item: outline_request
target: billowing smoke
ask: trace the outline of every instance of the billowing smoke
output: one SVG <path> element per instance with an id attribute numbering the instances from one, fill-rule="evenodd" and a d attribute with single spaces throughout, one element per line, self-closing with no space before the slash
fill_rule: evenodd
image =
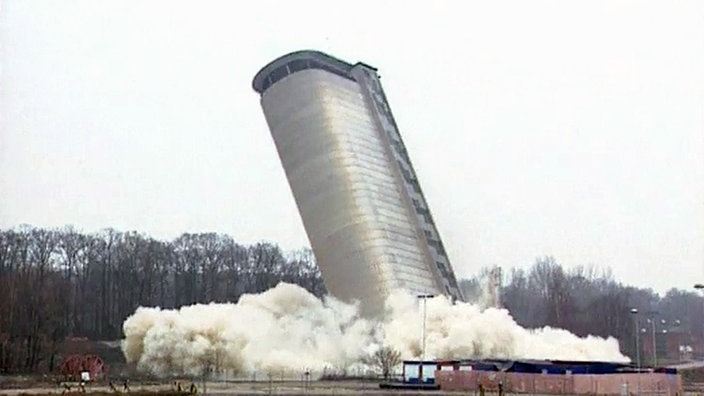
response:
<path id="1" fill-rule="evenodd" d="M 398 292 L 388 297 L 386 320 L 374 322 L 358 317 L 356 305 L 347 304 L 330 297 L 320 300 L 299 286 L 283 283 L 261 294 L 243 295 L 237 304 L 192 305 L 174 311 L 141 307 L 123 323 L 125 337 L 122 348 L 128 362 L 136 362 L 138 369 L 160 375 L 184 374 L 199 375 L 207 369 L 236 374 L 299 372 L 309 369 L 318 374 L 326 369 L 343 370 L 358 366 L 368 356 L 383 345 L 391 346 L 401 352 L 403 358 L 418 358 L 421 353 L 423 316 L 422 307 L 414 296 Z M 506 310 L 490 308 L 483 310 L 476 305 L 465 303 L 451 304 L 444 296 L 426 300 L 426 358 L 513 358 L 628 361 L 620 352 L 617 340 L 594 337 L 580 338 L 564 330 L 548 328 L 529 330 L 518 326 Z"/>
<path id="2" fill-rule="evenodd" d="M 630 360 L 620 353 L 618 340 L 611 338 L 606 339 L 592 336 L 581 338 L 565 330 L 547 327 L 540 329 L 527 329 L 519 326 L 505 309 L 488 308 L 483 310 L 479 305 L 459 302 L 453 305 L 444 295 L 427 300 L 426 315 L 426 356 L 433 358 L 483 358 L 536 359 L 626 362 Z M 422 317 L 419 313 L 422 309 L 415 297 L 399 292 L 388 298 L 387 305 L 390 309 L 389 320 L 382 324 L 383 343 L 399 350 L 406 356 L 418 355 L 421 336 Z"/>

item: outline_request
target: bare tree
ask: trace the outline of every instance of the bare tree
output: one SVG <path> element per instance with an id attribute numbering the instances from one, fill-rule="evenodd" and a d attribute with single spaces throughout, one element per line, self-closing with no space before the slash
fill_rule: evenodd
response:
<path id="1" fill-rule="evenodd" d="M 395 349 L 389 346 L 382 346 L 367 359 L 367 364 L 379 369 L 382 373 L 383 377 L 385 380 L 389 379 L 392 370 L 402 362 L 401 357 L 401 353 Z"/>
<path id="2" fill-rule="evenodd" d="M 55 365 L 60 344 L 68 335 L 102 340 L 122 338 L 122 322 L 140 305 L 174 308 L 187 304 L 217 301 L 237 301 L 242 294 L 262 292 L 282 281 L 298 284 L 319 297 L 326 293 L 320 272 L 310 248 L 286 253 L 275 244 L 264 242 L 252 245 L 239 244 L 229 236 L 212 233 L 185 234 L 171 241 L 159 241 L 137 232 L 124 232 L 108 229 L 88 235 L 69 227 L 51 230 L 23 226 L 10 230 L 0 230 L 0 372 L 24 372 L 45 370 Z M 552 257 L 544 257 L 527 270 L 510 270 L 501 293 L 502 301 L 519 324 L 527 327 L 560 326 L 579 335 L 614 336 L 620 340 L 622 350 L 635 356 L 633 317 L 629 314 L 630 308 L 660 312 L 658 319 L 693 339 L 682 341 L 694 344 L 703 338 L 704 318 L 702 297 L 692 291 L 672 290 L 662 297 L 652 290 L 625 286 L 617 282 L 609 271 L 594 266 L 565 269 Z M 387 377 L 401 357 L 390 348 L 384 347 L 367 360 Z M 469 296 L 480 289 L 480 278 L 460 281 Z"/>

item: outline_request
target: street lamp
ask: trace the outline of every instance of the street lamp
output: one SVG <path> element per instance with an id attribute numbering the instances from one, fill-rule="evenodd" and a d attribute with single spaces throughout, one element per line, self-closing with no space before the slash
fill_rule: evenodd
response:
<path id="1" fill-rule="evenodd" d="M 431 294 L 421 294 L 416 297 L 423 300 L 423 312 L 422 335 L 422 344 L 421 357 L 421 361 L 425 360 L 426 337 L 426 320 L 427 316 L 426 303 L 428 298 L 432 298 L 435 296 Z"/>
<path id="2" fill-rule="evenodd" d="M 634 315 L 635 335 L 636 347 L 636 349 L 637 367 L 639 373 L 641 369 L 640 353 L 639 328 L 638 313 L 638 309 L 633 307 L 630 311 L 630 313 Z"/>
<path id="3" fill-rule="evenodd" d="M 658 312 L 650 312 L 651 316 L 652 317 L 648 319 L 648 321 L 651 325 L 652 350 L 653 362 L 653 368 L 657 367 L 657 359 L 656 336 L 656 321 L 654 315 L 658 314 L 656 313 Z"/>
<path id="4" fill-rule="evenodd" d="M 701 291 L 704 297 L 704 284 L 700 283 L 698 283 L 693 286 L 695 289 Z M 703 307 L 704 309 L 704 304 Z"/>

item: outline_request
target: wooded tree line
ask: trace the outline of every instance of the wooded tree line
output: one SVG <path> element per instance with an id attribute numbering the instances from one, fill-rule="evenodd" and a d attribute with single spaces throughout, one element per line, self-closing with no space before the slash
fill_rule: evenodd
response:
<path id="1" fill-rule="evenodd" d="M 26 372 L 55 368 L 58 346 L 67 337 L 86 337 L 96 340 L 113 340 L 121 338 L 121 323 L 139 306 L 156 306 L 174 308 L 195 303 L 220 302 L 236 302 L 242 294 L 262 292 L 283 281 L 299 284 L 317 296 L 325 295 L 325 289 L 311 250 L 284 252 L 277 245 L 269 243 L 239 244 L 228 236 L 214 233 L 184 234 L 172 241 L 160 241 L 136 232 L 121 232 L 110 229 L 91 234 L 82 233 L 70 228 L 51 230 L 27 227 L 0 231 L 0 372 Z M 625 286 L 613 279 L 610 273 L 587 266 L 566 270 L 551 257 L 540 258 L 529 270 L 515 269 L 504 275 L 505 280 L 500 292 L 503 306 L 508 308 L 518 323 L 527 327 L 555 326 L 567 329 L 579 335 L 615 336 L 621 341 L 621 349 L 632 356 L 634 352 L 634 316 L 628 311 L 635 307 L 644 315 L 652 315 L 672 326 L 677 322 L 682 330 L 700 336 L 704 327 L 704 300 L 692 291 L 672 290 L 662 297 L 651 290 Z M 460 282 L 466 297 L 480 301 L 485 281 L 482 275 Z"/>
<path id="2" fill-rule="evenodd" d="M 104 340 L 120 339 L 122 322 L 140 306 L 157 306 L 171 308 L 197 303 L 220 302 L 236 302 L 242 294 L 263 292 L 281 281 L 299 284 L 319 297 L 326 293 L 311 251 L 284 252 L 276 244 L 260 243 L 248 246 L 236 243 L 231 237 L 214 233 L 184 234 L 170 242 L 160 241 L 136 232 L 120 232 L 110 229 L 93 234 L 80 233 L 71 228 L 52 230 L 23 227 L 18 229 L 0 231 L 0 372 L 36 371 L 39 367 L 53 369 L 59 343 L 67 336 Z"/>
<path id="3" fill-rule="evenodd" d="M 644 349 L 653 350 L 646 344 L 652 336 L 649 320 L 656 321 L 655 331 L 662 336 L 665 331 L 677 332 L 689 335 L 695 344 L 701 343 L 704 329 L 704 299 L 694 290 L 687 291 L 672 288 L 663 297 L 651 290 L 624 285 L 614 279 L 610 271 L 581 266 L 566 271 L 552 256 L 538 259 L 530 269 L 513 269 L 506 275 L 501 292 L 501 301 L 520 325 L 531 328 L 548 326 L 566 329 L 580 336 L 595 335 L 604 337 L 611 336 L 620 339 L 621 349 L 630 356 L 635 357 L 635 335 L 637 318 L 643 341 L 641 348 L 641 356 Z M 466 295 L 481 301 L 482 296 L 481 285 L 490 272 L 488 268 L 477 277 L 461 281 L 461 285 Z M 638 310 L 637 317 L 630 311 L 634 308 Z"/>

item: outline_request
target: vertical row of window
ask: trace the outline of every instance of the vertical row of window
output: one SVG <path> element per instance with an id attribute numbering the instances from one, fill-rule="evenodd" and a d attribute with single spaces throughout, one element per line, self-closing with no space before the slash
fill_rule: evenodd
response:
<path id="1" fill-rule="evenodd" d="M 428 225 L 423 227 L 426 241 L 434 258 L 435 264 L 443 278 L 443 285 L 448 294 L 454 296 L 458 295 L 456 281 L 452 273 L 449 269 L 449 264 L 444 247 L 436 234 L 434 224 L 428 208 L 424 201 L 421 189 L 404 145 L 394 125 L 392 116 L 385 102 L 381 89 L 376 78 L 367 72 L 369 84 L 377 110 L 382 119 L 383 128 L 389 139 L 390 144 L 406 186 L 408 190 L 413 191 L 419 198 L 412 198 L 412 202 L 421 224 Z"/>

